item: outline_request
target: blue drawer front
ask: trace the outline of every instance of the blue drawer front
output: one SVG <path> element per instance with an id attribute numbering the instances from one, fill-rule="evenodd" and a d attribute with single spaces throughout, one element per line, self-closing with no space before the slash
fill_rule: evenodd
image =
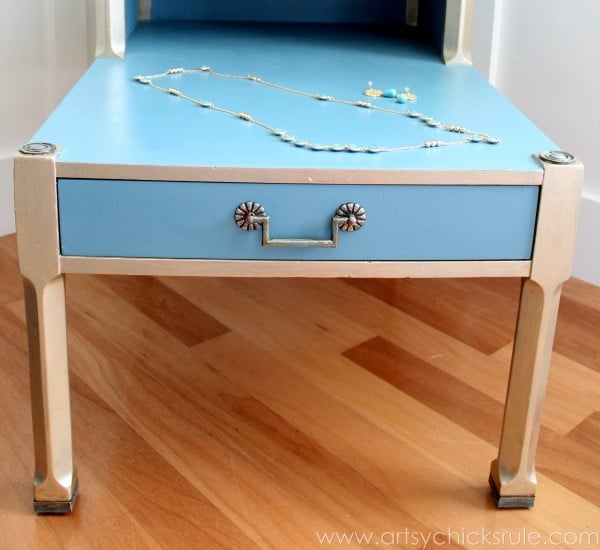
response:
<path id="1" fill-rule="evenodd" d="M 107 257 L 309 260 L 522 260 L 531 258 L 539 189 L 535 186 L 331 185 L 301 184 L 218 183 L 60 179 L 58 189 L 61 250 L 63 255 Z M 331 235 L 331 219 L 340 203 L 358 202 L 366 209 L 367 221 L 359 231 L 352 233 L 340 232 L 339 248 L 266 248 L 261 246 L 261 230 L 246 232 L 236 226 L 233 217 L 236 206 L 245 201 L 261 202 L 270 218 L 272 238 L 303 238 L 328 239 Z"/>

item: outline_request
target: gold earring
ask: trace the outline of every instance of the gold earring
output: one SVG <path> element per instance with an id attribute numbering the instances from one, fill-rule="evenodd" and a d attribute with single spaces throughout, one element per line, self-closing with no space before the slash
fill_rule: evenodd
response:
<path id="1" fill-rule="evenodd" d="M 369 81 L 368 84 L 369 87 L 362 93 L 366 96 L 373 97 L 379 97 L 383 95 L 383 91 L 381 90 L 372 88 L 373 81 Z"/>

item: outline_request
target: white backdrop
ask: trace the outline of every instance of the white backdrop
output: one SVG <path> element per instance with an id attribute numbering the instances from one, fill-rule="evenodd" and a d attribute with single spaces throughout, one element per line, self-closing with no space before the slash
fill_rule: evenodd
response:
<path id="1" fill-rule="evenodd" d="M 490 77 L 492 83 L 563 149 L 576 155 L 583 161 L 585 168 L 585 182 L 573 271 L 573 275 L 600 286 L 600 155 L 596 149 L 600 143 L 597 136 L 600 125 L 600 109 L 598 105 L 600 86 L 600 68 L 598 38 L 598 24 L 600 20 L 600 1 L 591 0 L 477 0 L 478 11 L 492 10 L 495 3 L 494 35 Z"/>
<path id="2" fill-rule="evenodd" d="M 19 146 L 27 142 L 40 125 L 83 72 L 88 65 L 91 51 L 88 39 L 88 16 L 87 3 L 92 4 L 92 0 L 0 0 L 0 86 L 1 90 L 0 115 L 0 236 L 14 232 L 14 211 L 12 177 L 12 159 Z"/>
<path id="3" fill-rule="evenodd" d="M 575 154 L 583 160 L 586 167 L 586 180 L 573 274 L 600 286 L 600 251 L 597 242 L 600 235 L 600 155 L 595 151 L 597 130 L 600 126 L 600 111 L 595 100 L 600 88 L 600 64 L 597 59 L 597 24 L 600 20 L 600 1 L 590 0 L 476 0 L 476 17 L 474 37 L 474 63 L 478 69 L 563 149 Z M 12 157 L 20 145 L 26 142 L 86 68 L 92 56 L 90 25 L 94 11 L 94 0 L 0 0 L 0 74 L 2 94 L 0 105 L 0 236 L 14 232 L 12 188 Z"/>

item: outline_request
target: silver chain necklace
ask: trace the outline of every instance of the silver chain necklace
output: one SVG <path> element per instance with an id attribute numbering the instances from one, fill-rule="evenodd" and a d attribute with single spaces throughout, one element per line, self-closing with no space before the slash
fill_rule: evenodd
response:
<path id="1" fill-rule="evenodd" d="M 458 125 L 443 124 L 437 121 L 431 116 L 410 110 L 397 110 L 380 106 L 368 101 L 339 99 L 329 95 L 307 92 L 264 80 L 257 76 L 219 73 L 207 65 L 192 69 L 178 68 L 172 68 L 160 73 L 152 75 L 140 75 L 133 78 L 138 82 L 147 85 L 160 92 L 177 96 L 201 107 L 221 112 L 256 125 L 268 131 L 282 141 L 297 147 L 316 151 L 339 152 L 371 153 L 410 151 L 426 148 L 441 147 L 452 147 L 465 144 L 475 143 L 498 144 L 500 140 L 485 133 L 470 130 Z M 429 127 L 463 135 L 462 139 L 452 141 L 436 140 L 428 140 L 417 144 L 396 146 L 362 146 L 350 144 L 321 144 L 296 138 L 285 130 L 277 128 L 255 118 L 247 113 L 234 111 L 207 101 L 189 96 L 175 88 L 159 86 L 155 81 L 173 75 L 192 74 L 203 73 L 223 79 L 244 80 L 290 93 L 320 101 L 324 101 L 387 113 L 393 115 L 418 119 Z"/>

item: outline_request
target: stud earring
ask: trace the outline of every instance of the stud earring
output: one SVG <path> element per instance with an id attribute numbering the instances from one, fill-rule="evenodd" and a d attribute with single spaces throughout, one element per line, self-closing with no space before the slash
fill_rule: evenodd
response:
<path id="1" fill-rule="evenodd" d="M 398 102 L 403 104 L 409 102 L 413 102 L 417 100 L 417 98 L 416 94 L 412 93 L 408 87 L 406 87 L 404 92 L 399 93 L 395 96 L 398 101 Z"/>
<path id="2" fill-rule="evenodd" d="M 415 102 L 417 99 L 417 95 L 410 91 L 409 87 L 405 87 L 404 92 L 399 92 L 394 88 L 389 88 L 384 90 L 373 88 L 373 81 L 368 81 L 368 88 L 362 93 L 366 96 L 371 97 L 376 97 L 395 98 L 400 103 L 404 104 L 410 102 Z"/>
<path id="3" fill-rule="evenodd" d="M 368 89 L 367 89 L 362 93 L 366 96 L 373 97 L 380 97 L 385 93 L 381 90 L 372 88 L 373 81 L 369 81 L 368 84 Z"/>

